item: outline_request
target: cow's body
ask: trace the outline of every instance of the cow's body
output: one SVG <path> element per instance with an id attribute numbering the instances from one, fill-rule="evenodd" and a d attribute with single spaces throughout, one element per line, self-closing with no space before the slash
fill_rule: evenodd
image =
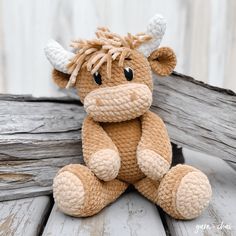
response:
<path id="1" fill-rule="evenodd" d="M 107 133 L 114 143 L 118 149 L 120 155 L 121 161 L 121 166 L 117 177 L 118 179 L 129 183 L 133 183 L 139 180 L 145 176 L 140 169 L 137 163 L 136 150 L 141 137 L 141 122 L 139 118 L 134 119 L 129 121 L 120 122 L 116 123 L 101 123 L 101 125 Z"/>
<path id="2" fill-rule="evenodd" d="M 99 28 L 96 34 L 97 38 L 90 40 L 80 40 L 73 42 L 74 52 L 68 52 L 55 42 L 51 42 L 46 49 L 47 56 L 54 67 L 53 77 L 55 82 L 62 88 L 73 86 L 77 89 L 81 101 L 88 115 L 84 121 L 82 131 L 83 155 L 86 165 L 74 164 L 68 165 L 62 168 L 54 179 L 53 189 L 55 201 L 60 210 L 67 214 L 80 217 L 94 215 L 110 203 L 116 200 L 127 188 L 131 183 L 141 193 L 156 204 L 163 208 L 170 215 L 178 219 L 191 219 L 197 217 L 208 204 L 211 194 L 211 188 L 207 178 L 202 172 L 188 165 L 178 165 L 170 169 L 172 155 L 170 142 L 164 122 L 155 114 L 149 111 L 152 101 L 153 84 L 151 71 L 162 76 L 170 75 L 176 64 L 176 58 L 174 52 L 169 47 L 157 48 L 165 31 L 165 22 L 163 18 L 157 15 L 152 18 L 149 24 L 147 33 L 134 35 L 128 34 L 123 37 L 111 32 L 105 28 Z"/>

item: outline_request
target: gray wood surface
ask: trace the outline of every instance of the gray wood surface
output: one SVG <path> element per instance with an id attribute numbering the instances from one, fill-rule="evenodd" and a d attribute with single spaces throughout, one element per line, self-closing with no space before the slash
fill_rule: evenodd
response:
<path id="1" fill-rule="evenodd" d="M 82 162 L 81 153 L 81 141 L 80 134 L 82 121 L 85 115 L 83 108 L 78 100 L 66 98 L 35 98 L 28 96 L 6 95 L 0 95 L 0 200 L 13 199 L 50 193 L 51 189 L 52 178 L 60 167 L 70 163 Z M 235 162 L 236 150 L 236 95 L 231 91 L 210 86 L 197 81 L 185 76 L 174 73 L 174 74 L 166 78 L 158 78 L 154 77 L 155 82 L 154 95 L 152 110 L 158 114 L 164 119 L 172 141 L 184 147 L 212 154 L 228 161 Z"/>
<path id="2" fill-rule="evenodd" d="M 221 158 L 225 160 L 236 162 L 236 94 L 230 90 L 226 90 L 211 86 L 195 80 L 191 77 L 175 74 L 167 78 L 161 78 L 157 79 L 154 93 L 153 110 L 163 118 L 166 124 L 172 141 L 184 147 L 213 155 Z"/>
<path id="3" fill-rule="evenodd" d="M 230 166 L 220 159 L 204 154 L 199 153 L 187 150 L 184 150 L 184 155 L 187 163 L 192 165 L 202 170 L 209 178 L 210 182 L 212 186 L 213 194 L 212 199 L 209 206 L 200 217 L 194 220 L 190 221 L 180 221 L 174 220 L 168 216 L 166 216 L 167 224 L 169 228 L 171 235 L 176 236 L 187 236 L 191 235 L 202 236 L 213 236 L 217 235 L 232 236 L 236 236 L 236 203 L 235 205 L 236 197 L 236 173 Z"/>
<path id="4" fill-rule="evenodd" d="M 44 231 L 43 236 L 83 236 L 131 236 L 129 235 L 138 236 L 162 236 L 166 235 L 158 212 L 156 206 L 135 192 L 132 193 L 124 194 L 116 202 L 102 210 L 100 213 L 92 217 L 86 218 L 76 218 L 64 215 L 54 206 Z"/>
<path id="5" fill-rule="evenodd" d="M 82 107 L 76 104 L 66 101 L 69 99 L 37 99 L 25 96 L 11 96 L 0 96 L 0 99 L 0 169 L 0 200 L 20 198 L 27 196 L 32 196 L 49 193 L 51 189 L 52 178 L 60 167 L 70 163 L 81 162 L 81 146 L 80 131 L 84 113 Z"/>
<path id="6" fill-rule="evenodd" d="M 1 202 L 0 205 L 0 236 L 37 236 L 42 230 L 43 224 L 45 220 L 45 217 L 49 210 L 50 202 L 49 197 L 45 196 L 39 196 L 41 197 L 23 199 L 11 201 Z"/>

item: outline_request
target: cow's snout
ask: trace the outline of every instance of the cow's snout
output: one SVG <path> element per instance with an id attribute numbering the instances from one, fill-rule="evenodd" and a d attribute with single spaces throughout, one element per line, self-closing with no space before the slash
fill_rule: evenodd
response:
<path id="1" fill-rule="evenodd" d="M 146 85 L 137 83 L 129 83 L 111 87 L 100 88 L 91 92 L 85 97 L 84 104 L 85 109 L 88 114 L 95 120 L 101 122 L 119 122 L 133 119 L 142 115 L 150 108 L 152 101 L 152 94 L 150 90 Z"/>

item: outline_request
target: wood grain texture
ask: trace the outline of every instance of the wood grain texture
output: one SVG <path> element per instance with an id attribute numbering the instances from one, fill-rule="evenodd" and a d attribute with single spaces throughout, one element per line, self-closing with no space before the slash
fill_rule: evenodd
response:
<path id="1" fill-rule="evenodd" d="M 186 236 L 190 235 L 203 236 L 213 236 L 218 235 L 231 236 L 236 235 L 236 207 L 235 203 L 236 195 L 236 172 L 222 160 L 205 154 L 202 154 L 188 150 L 184 150 L 184 156 L 187 164 L 193 165 L 195 167 L 203 171 L 207 175 L 212 186 L 213 194 L 212 199 L 209 206 L 203 213 L 200 217 L 194 220 L 188 221 L 180 221 L 174 220 L 170 217 L 166 215 L 167 224 L 170 231 L 171 235 L 176 236 Z"/>
<path id="2" fill-rule="evenodd" d="M 152 110 L 161 116 L 164 120 L 166 124 L 172 141 L 180 145 L 181 146 L 207 153 L 217 156 L 225 160 L 236 162 L 236 94 L 230 90 L 226 90 L 216 87 L 211 86 L 195 80 L 193 78 L 176 73 L 171 76 L 166 78 L 156 78 L 154 75 L 155 85 L 154 98 Z"/>
<path id="3" fill-rule="evenodd" d="M 82 121 L 85 115 L 83 108 L 78 100 L 66 98 L 34 98 L 29 96 L 3 95 L 0 98 L 0 134 L 0 200 L 13 199 L 28 196 L 34 196 L 51 192 L 52 179 L 59 168 L 70 163 L 82 163 L 81 140 L 80 134 Z M 231 91 L 214 87 L 204 84 L 185 76 L 181 75 L 175 73 L 169 77 L 163 78 L 158 78 L 154 76 L 155 84 L 153 105 L 152 110 L 161 116 L 165 122 L 172 141 L 184 147 L 196 150 L 214 155 L 228 161 L 235 162 L 236 150 L 236 95 Z"/>
<path id="4" fill-rule="evenodd" d="M 78 163 L 82 162 L 81 157 L 81 142 L 80 133 L 82 120 L 84 115 L 83 108 L 75 103 L 70 103 L 65 99 L 54 100 L 46 99 L 37 99 L 29 97 L 9 96 L 1 97 L 0 124 L 0 200 L 13 199 L 31 195 L 32 196 L 48 193 L 51 191 L 52 180 L 59 168 L 70 163 Z"/>
<path id="5" fill-rule="evenodd" d="M 0 236 L 37 236 L 41 232 L 45 218 L 49 210 L 50 202 L 49 197 L 45 196 L 40 197 L 23 199 L 11 201 L 3 202 L 0 203 Z"/>
<path id="6" fill-rule="evenodd" d="M 91 236 L 89 235 L 98 236 L 131 236 L 129 235 L 141 236 L 145 235 L 152 236 L 162 236 L 166 235 L 163 225 L 156 207 L 146 199 L 135 192 L 126 194 L 126 193 L 122 196 L 114 203 L 103 210 L 98 214 L 94 216 L 86 218 L 75 218 L 65 215 L 58 210 L 56 206 L 54 206 L 42 236 L 68 236 L 66 235 L 75 236 Z"/>

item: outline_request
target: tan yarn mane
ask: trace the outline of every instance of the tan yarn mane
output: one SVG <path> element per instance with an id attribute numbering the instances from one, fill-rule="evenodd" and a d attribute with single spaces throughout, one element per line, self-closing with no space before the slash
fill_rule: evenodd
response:
<path id="1" fill-rule="evenodd" d="M 137 48 L 143 43 L 149 41 L 152 37 L 144 33 L 140 33 L 133 35 L 129 33 L 125 36 L 121 36 L 117 34 L 110 31 L 109 29 L 103 27 L 97 29 L 96 34 L 97 39 L 87 40 L 83 40 L 81 39 L 73 41 L 71 45 L 74 49 L 76 54 L 72 60 L 68 65 L 68 69 L 71 74 L 69 81 L 67 85 L 67 88 L 75 84 L 78 73 L 82 67 L 87 67 L 87 70 L 93 74 L 98 71 L 101 66 L 105 63 L 107 63 L 107 75 L 109 79 L 111 76 L 111 65 L 113 60 L 119 59 L 119 66 L 123 66 L 125 58 L 129 57 L 131 50 Z"/>

